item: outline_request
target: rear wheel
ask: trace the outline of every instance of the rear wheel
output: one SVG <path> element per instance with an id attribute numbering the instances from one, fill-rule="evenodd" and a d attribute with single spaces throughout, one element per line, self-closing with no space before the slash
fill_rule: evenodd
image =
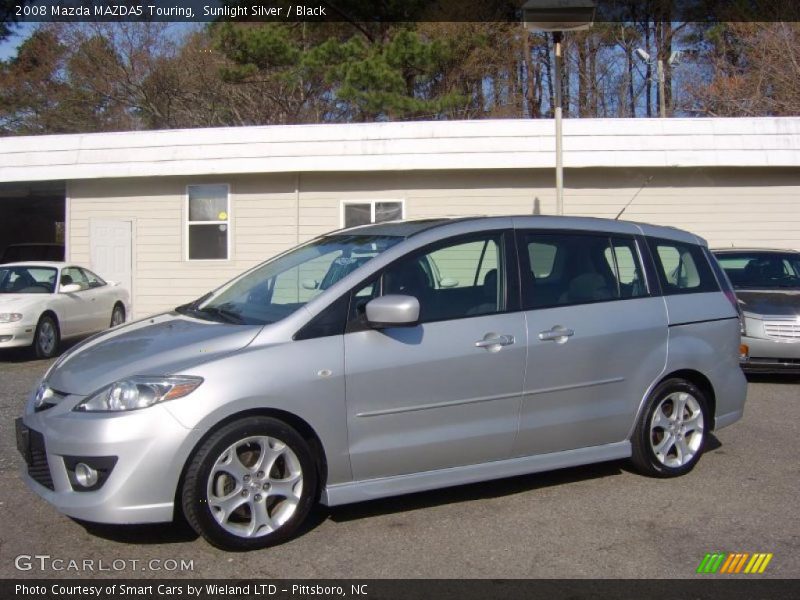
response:
<path id="1" fill-rule="evenodd" d="M 706 398 L 702 391 L 689 381 L 676 378 L 667 380 L 658 385 L 649 396 L 646 407 L 639 419 L 632 441 L 633 448 L 632 461 L 636 468 L 643 474 L 658 477 L 673 477 L 682 475 L 690 471 L 698 461 L 704 449 L 708 433 L 709 419 Z"/>
<path id="2" fill-rule="evenodd" d="M 110 327 L 115 327 L 124 323 L 125 321 L 125 310 L 123 306 L 118 303 L 113 307 L 110 323 Z"/>
<path id="3" fill-rule="evenodd" d="M 58 349 L 60 339 L 60 335 L 58 325 L 55 319 L 49 315 L 43 315 L 40 319 L 37 325 L 34 337 L 33 347 L 35 353 L 38 358 L 50 358 L 54 356 Z"/>
<path id="4" fill-rule="evenodd" d="M 306 517 L 316 497 L 317 477 L 314 459 L 307 443 L 294 429 L 281 421 L 267 417 L 249 417 L 226 425 L 211 435 L 200 447 L 188 466 L 182 489 L 182 507 L 187 520 L 194 529 L 208 541 L 217 547 L 234 550 L 250 550 L 267 547 L 289 539 Z"/>

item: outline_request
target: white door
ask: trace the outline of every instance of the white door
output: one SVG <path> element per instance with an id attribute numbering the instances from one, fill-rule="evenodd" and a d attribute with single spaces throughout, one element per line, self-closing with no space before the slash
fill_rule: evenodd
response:
<path id="1" fill-rule="evenodd" d="M 91 219 L 90 226 L 91 270 L 107 281 L 117 282 L 131 293 L 132 299 L 132 220 L 125 220 Z"/>

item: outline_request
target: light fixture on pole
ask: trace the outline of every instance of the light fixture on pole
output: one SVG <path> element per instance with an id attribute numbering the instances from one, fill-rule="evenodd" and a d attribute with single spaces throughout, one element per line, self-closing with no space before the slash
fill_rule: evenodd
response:
<path id="1" fill-rule="evenodd" d="M 648 52 L 641 48 L 638 48 L 635 53 L 640 60 L 648 65 L 656 64 L 659 89 L 659 102 L 660 118 L 666 118 L 666 100 L 665 91 L 666 85 L 665 78 L 664 61 L 660 58 L 653 60 Z M 670 56 L 667 62 L 671 66 L 678 64 L 682 53 L 681 51 L 673 51 Z"/>
<path id="2" fill-rule="evenodd" d="M 564 215 L 563 187 L 563 172 L 562 87 L 561 79 L 562 61 L 562 44 L 563 32 L 585 30 L 593 25 L 596 3 L 589 0 L 530 0 L 522 6 L 524 27 L 529 31 L 552 32 L 555 48 L 555 104 L 554 108 L 556 147 L 556 214 Z"/>

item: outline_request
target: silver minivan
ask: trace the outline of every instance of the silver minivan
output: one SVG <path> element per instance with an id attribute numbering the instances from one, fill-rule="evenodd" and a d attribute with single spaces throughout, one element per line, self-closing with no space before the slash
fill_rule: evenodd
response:
<path id="1" fill-rule="evenodd" d="M 64 354 L 47 372 L 17 423 L 17 443 L 27 465 L 24 477 L 31 489 L 67 515 L 89 521 L 120 524 L 169 521 L 181 514 L 214 546 L 252 550 L 287 540 L 317 502 L 332 506 L 418 491 L 628 457 L 642 474 L 667 478 L 689 472 L 698 461 L 710 432 L 738 421 L 743 413 L 747 385 L 739 367 L 740 320 L 730 285 L 701 238 L 676 229 L 597 219 L 527 216 L 390 222 L 347 229 L 322 236 L 272 259 L 189 304 L 92 337 Z"/>

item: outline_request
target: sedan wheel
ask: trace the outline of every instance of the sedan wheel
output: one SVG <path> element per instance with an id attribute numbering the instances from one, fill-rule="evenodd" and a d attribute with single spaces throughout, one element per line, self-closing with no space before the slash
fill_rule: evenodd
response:
<path id="1" fill-rule="evenodd" d="M 681 379 L 669 379 L 658 385 L 650 395 L 640 417 L 632 439 L 632 461 L 637 469 L 644 474 L 659 477 L 672 477 L 682 475 L 690 471 L 698 461 L 703 451 L 708 433 L 707 425 L 708 421 L 707 401 L 702 391 L 689 381 Z"/>
<path id="2" fill-rule="evenodd" d="M 45 315 L 39 320 L 34 337 L 34 350 L 38 358 L 50 358 L 54 356 L 58 348 L 59 342 L 59 332 L 58 327 L 54 319 L 50 316 Z"/>
<path id="3" fill-rule="evenodd" d="M 293 428 L 278 420 L 266 417 L 249 417 L 226 425 L 211 435 L 200 447 L 188 466 L 182 490 L 182 504 L 186 518 L 195 530 L 213 544 L 224 549 L 248 550 L 266 547 L 287 540 L 305 519 L 316 497 L 317 469 L 308 444 Z"/>
<path id="4" fill-rule="evenodd" d="M 116 305 L 113 310 L 110 323 L 110 327 L 115 327 L 124 323 L 125 321 L 125 311 L 120 305 Z"/>

